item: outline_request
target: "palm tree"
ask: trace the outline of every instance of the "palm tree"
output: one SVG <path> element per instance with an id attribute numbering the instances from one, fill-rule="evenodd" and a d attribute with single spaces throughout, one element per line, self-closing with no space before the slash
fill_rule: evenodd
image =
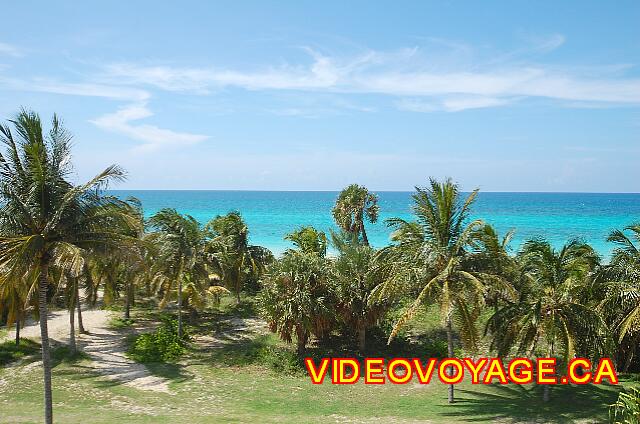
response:
<path id="1" fill-rule="evenodd" d="M 483 303 L 486 288 L 483 282 L 484 274 L 472 271 L 466 264 L 473 241 L 474 232 L 482 225 L 481 221 L 468 221 L 471 206 L 476 198 L 478 190 L 473 191 L 466 199 L 462 201 L 458 186 L 449 179 L 442 182 L 430 178 L 430 185 L 426 188 L 415 187 L 417 191 L 413 196 L 416 221 L 410 222 L 397 218 L 387 221 L 396 230 L 392 235 L 393 246 L 384 249 L 382 253 L 393 266 L 389 279 L 377 289 L 377 296 L 388 297 L 408 283 L 418 288 L 417 298 L 396 323 L 389 338 L 389 343 L 421 306 L 431 299 L 439 304 L 446 331 L 449 357 L 454 357 L 453 327 L 455 323 L 465 346 L 472 350 L 476 349 L 479 338 L 475 323 Z M 448 403 L 454 402 L 454 386 L 449 384 Z"/>
<path id="2" fill-rule="evenodd" d="M 120 272 L 120 276 L 124 286 L 124 298 L 125 302 L 124 319 L 130 319 L 130 310 L 135 298 L 135 288 L 143 283 L 148 282 L 151 278 L 150 255 L 154 245 L 149 241 L 152 237 L 145 232 L 145 224 L 142 206 L 139 200 L 135 198 L 129 198 L 126 202 L 131 220 L 130 232 L 127 235 L 136 241 L 125 248 L 121 249 L 117 252 L 110 252 L 110 256 L 115 257 L 118 261 Z"/>
<path id="3" fill-rule="evenodd" d="M 483 273 L 486 290 L 485 297 L 486 306 L 493 306 L 494 312 L 498 310 L 501 301 L 509 301 L 515 298 L 516 292 L 512 285 L 519 282 L 516 260 L 509 254 L 510 250 L 509 245 L 514 234 L 513 230 L 500 237 L 494 227 L 489 224 L 483 224 L 474 233 L 472 243 L 472 255 L 467 258 L 466 266 L 475 271 Z"/>
<path id="4" fill-rule="evenodd" d="M 327 238 L 325 233 L 316 229 L 311 226 L 305 226 L 285 236 L 285 240 L 289 240 L 294 244 L 295 248 L 305 253 L 314 253 L 323 257 L 326 255 L 327 247 Z"/>
<path id="5" fill-rule="evenodd" d="M 602 268 L 601 277 L 604 281 L 605 295 L 599 307 L 616 333 L 621 352 L 626 358 L 623 370 L 626 371 L 630 366 L 637 349 L 640 338 L 640 224 L 626 226 L 622 231 L 616 230 L 611 233 L 607 240 L 616 244 L 610 263 Z"/>
<path id="6" fill-rule="evenodd" d="M 239 212 L 232 212 L 223 216 L 217 216 L 206 225 L 205 230 L 209 239 L 207 248 L 213 267 L 219 272 L 225 286 L 234 291 L 238 304 L 240 300 L 240 294 L 245 283 L 252 277 L 257 280 L 260 274 L 273 259 L 272 253 L 267 249 L 263 247 L 249 244 L 249 231 Z"/>
<path id="7" fill-rule="evenodd" d="M 507 356 L 514 346 L 518 354 L 531 357 L 538 352 L 549 358 L 561 354 L 566 364 L 577 352 L 583 355 L 591 354 L 594 356 L 603 353 L 607 350 L 603 319 L 591 307 L 580 302 L 581 293 L 598 262 L 598 257 L 590 246 L 578 241 L 572 241 L 566 244 L 559 250 L 554 249 L 549 242 L 541 240 L 531 240 L 525 243 L 519 255 L 521 270 L 528 283 L 522 290 L 518 301 L 504 305 L 488 321 L 487 328 L 493 335 L 493 348 L 497 349 L 498 356 Z M 549 401 L 549 386 L 544 386 L 543 401 Z"/>
<path id="8" fill-rule="evenodd" d="M 352 184 L 341 191 L 332 210 L 333 217 L 336 223 L 341 230 L 354 234 L 359 237 L 361 236 L 363 244 L 369 245 L 369 242 L 364 225 L 365 217 L 369 222 L 374 223 L 377 221 L 379 212 L 378 197 L 375 193 L 370 193 L 366 187 Z"/>
<path id="9" fill-rule="evenodd" d="M 8 279 L 23 279 L 27 285 L 37 280 L 38 306 L 40 321 L 44 383 L 45 423 L 52 423 L 51 364 L 47 320 L 47 293 L 49 286 L 50 267 L 54 265 L 63 269 L 78 261 L 84 249 L 98 245 L 122 243 L 121 237 L 112 230 L 123 222 L 119 213 L 120 201 L 112 197 L 104 196 L 101 191 L 110 182 L 124 179 L 124 173 L 118 166 L 110 166 L 84 185 L 74 186 L 67 179 L 72 171 L 70 156 L 70 135 L 55 115 L 52 120 L 52 126 L 48 134 L 43 133 L 41 120 L 36 113 L 23 110 L 11 122 L 15 131 L 15 136 L 8 125 L 0 126 L 0 139 L 5 146 L 5 152 L 0 155 L 0 268 Z"/>
<path id="10" fill-rule="evenodd" d="M 159 282 L 164 292 L 164 302 L 168 301 L 175 283 L 177 283 L 178 329 L 178 335 L 181 339 L 183 334 L 182 315 L 183 285 L 186 279 L 204 284 L 209 282 L 204 255 L 204 234 L 198 222 L 191 215 L 182 215 L 175 210 L 167 208 L 159 211 L 149 219 L 149 225 L 157 231 L 156 241 L 158 250 L 157 261 L 158 267 L 154 279 Z"/>
<path id="11" fill-rule="evenodd" d="M 0 316 L 6 315 L 6 324 L 8 328 L 15 324 L 15 345 L 19 347 L 20 341 L 20 329 L 23 324 L 27 314 L 27 309 L 32 297 L 29 296 L 29 286 L 20 280 L 7 281 L 0 275 L 0 290 Z"/>
<path id="12" fill-rule="evenodd" d="M 366 245 L 360 244 L 354 236 L 347 234 L 332 234 L 332 243 L 339 254 L 333 265 L 335 281 L 335 296 L 337 300 L 337 308 L 345 323 L 357 334 L 359 352 L 364 353 L 366 346 L 366 337 L 367 329 L 375 325 L 378 321 L 390 307 L 391 303 L 389 299 L 381 299 L 374 295 L 374 291 L 385 279 L 385 268 L 379 264 L 376 250 Z"/>
<path id="13" fill-rule="evenodd" d="M 303 354 L 311 334 L 321 337 L 329 332 L 331 327 L 332 319 L 327 297 L 329 269 L 327 259 L 313 253 L 307 253 L 297 250 L 289 250 L 283 257 L 274 263 L 263 277 L 263 288 L 258 297 L 262 313 L 266 319 L 271 330 L 278 333 L 284 341 L 291 342 L 295 334 L 297 345 L 297 351 L 299 355 Z"/>
<path id="14" fill-rule="evenodd" d="M 75 329 L 76 289 L 79 283 L 79 277 L 74 273 L 75 269 L 73 270 L 64 268 L 60 268 L 53 265 L 49 268 L 51 281 L 56 281 L 57 291 L 64 291 L 64 300 L 69 312 L 69 348 L 72 353 L 77 352 L 77 347 Z"/>

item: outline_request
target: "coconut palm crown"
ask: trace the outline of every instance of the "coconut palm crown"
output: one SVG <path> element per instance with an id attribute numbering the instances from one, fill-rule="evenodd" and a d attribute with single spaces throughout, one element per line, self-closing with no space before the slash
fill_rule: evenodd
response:
<path id="1" fill-rule="evenodd" d="M 378 198 L 376 194 L 369 192 L 366 187 L 355 184 L 352 184 L 341 191 L 332 210 L 333 217 L 338 227 L 342 230 L 362 237 L 362 243 L 369 246 L 369 242 L 364 223 L 366 218 L 371 224 L 377 222 L 379 213 Z"/>
<path id="2" fill-rule="evenodd" d="M 127 223 L 127 217 L 121 211 L 121 202 L 113 197 L 103 195 L 102 190 L 111 182 L 124 179 L 125 173 L 118 166 L 110 166 L 87 183 L 76 186 L 69 181 L 72 172 L 71 157 L 71 136 L 54 114 L 50 130 L 45 133 L 40 118 L 35 112 L 23 110 L 7 125 L 0 126 L 0 141 L 5 147 L 4 152 L 0 153 L 0 269 L 3 273 L 3 281 L 14 281 L 18 279 L 30 286 L 28 290 L 37 292 L 41 335 L 44 378 L 45 422 L 52 423 L 51 365 L 47 321 L 47 293 L 49 289 L 49 268 L 53 266 L 64 269 L 78 268 L 83 263 L 82 254 L 85 250 L 123 242 L 124 238 L 117 230 Z"/>

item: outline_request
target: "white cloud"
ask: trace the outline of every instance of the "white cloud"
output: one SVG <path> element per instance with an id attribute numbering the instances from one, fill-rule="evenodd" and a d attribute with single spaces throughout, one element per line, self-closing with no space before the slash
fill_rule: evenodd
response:
<path id="1" fill-rule="evenodd" d="M 5 43 L 0 42 L 0 54 L 8 55 L 10 56 L 17 57 L 21 57 L 24 55 L 21 49 L 13 45 Z"/>
<path id="2" fill-rule="evenodd" d="M 132 124 L 136 121 L 153 116 L 153 113 L 143 104 L 135 104 L 120 109 L 113 113 L 103 115 L 91 121 L 90 122 L 102 129 L 124 135 L 135 140 L 138 140 L 144 143 L 135 150 L 150 151 L 162 146 L 176 145 L 180 146 L 196 144 L 210 137 L 203 135 L 177 132 L 152 125 L 144 124 Z"/>
<path id="3" fill-rule="evenodd" d="M 524 37 L 532 44 L 533 51 L 534 50 L 544 53 L 552 51 L 558 48 L 564 44 L 566 40 L 565 36 L 561 34 L 552 34 L 543 36 L 535 35 L 537 36 L 529 35 Z"/>
<path id="4" fill-rule="evenodd" d="M 396 107 L 401 110 L 426 113 L 438 111 L 455 112 L 471 109 L 494 107 L 505 105 L 511 102 L 511 99 L 474 96 L 453 96 L 455 97 L 445 98 L 440 101 L 426 101 L 418 99 L 402 99 L 394 103 Z"/>
<path id="5" fill-rule="evenodd" d="M 502 106 L 515 97 L 535 97 L 566 101 L 619 104 L 640 104 L 640 79 L 625 77 L 620 74 L 620 67 L 609 73 L 600 68 L 595 72 L 589 72 L 588 68 L 561 68 L 536 64 L 507 63 L 503 60 L 451 65 L 439 63 L 437 57 L 421 54 L 418 48 L 388 52 L 371 51 L 345 58 L 323 55 L 310 50 L 311 62 L 304 64 L 288 64 L 276 67 L 266 67 L 260 70 L 247 70 L 136 65 L 132 63 L 107 66 L 104 81 L 136 85 L 147 85 L 170 91 L 194 92 L 203 94 L 230 87 L 252 90 L 281 90 L 310 92 L 375 94 L 399 97 L 417 97 L 429 102 L 435 102 L 437 110 L 457 111 L 472 108 Z M 548 52 L 562 45 L 565 36 L 556 34 L 536 41 L 533 51 Z"/>
<path id="6" fill-rule="evenodd" d="M 457 42 L 427 38 L 425 42 L 436 49 L 413 47 L 389 51 L 366 50 L 346 56 L 325 55 L 310 49 L 304 49 L 309 55 L 308 61 L 242 69 L 215 67 L 156 66 L 132 63 L 122 63 L 105 66 L 100 74 L 90 76 L 86 82 L 64 82 L 40 78 L 13 79 L 0 77 L 0 85 L 10 89 L 109 98 L 140 104 L 149 99 L 154 89 L 200 95 L 209 95 L 230 88 L 258 91 L 301 93 L 310 98 L 309 93 L 334 95 L 343 98 L 343 104 L 318 104 L 311 108 L 295 102 L 270 110 L 285 115 L 313 116 L 337 109 L 369 111 L 374 110 L 359 99 L 357 106 L 346 96 L 354 94 L 388 96 L 399 109 L 424 112 L 437 111 L 459 112 L 463 110 L 502 106 L 516 99 L 539 98 L 560 101 L 566 107 L 583 107 L 586 103 L 592 107 L 611 107 L 625 105 L 640 105 L 640 78 L 627 76 L 630 64 L 616 64 L 594 66 L 564 67 L 525 62 L 521 56 L 528 55 L 538 56 L 558 48 L 566 41 L 562 33 L 545 36 L 523 36 L 528 42 L 524 48 L 500 54 L 492 52 L 488 58 L 485 50 Z M 451 50 L 464 53 L 454 55 L 461 60 L 451 60 Z M 0 43 L 0 53 L 8 46 Z"/>
<path id="7" fill-rule="evenodd" d="M 68 83 L 44 78 L 22 79 L 0 77 L 0 86 L 12 90 L 40 92 L 67 95 L 98 97 L 120 100 L 135 101 L 143 101 L 149 99 L 150 95 L 147 91 L 126 86 L 122 86 L 91 83 Z"/>

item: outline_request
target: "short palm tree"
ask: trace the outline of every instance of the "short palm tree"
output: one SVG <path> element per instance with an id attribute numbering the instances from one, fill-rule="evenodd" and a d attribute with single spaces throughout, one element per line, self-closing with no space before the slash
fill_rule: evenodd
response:
<path id="1" fill-rule="evenodd" d="M 101 190 L 110 182 L 124 179 L 124 173 L 118 166 L 110 166 L 87 183 L 77 186 L 70 183 L 68 179 L 72 171 L 70 156 L 70 145 L 71 137 L 57 117 L 53 117 L 51 130 L 44 134 L 41 120 L 36 113 L 23 110 L 11 121 L 14 131 L 8 126 L 0 126 L 0 140 L 6 147 L 0 158 L 0 268 L 8 279 L 22 279 L 28 284 L 37 281 L 38 305 L 40 321 L 44 383 L 45 423 L 52 423 L 51 364 L 47 320 L 47 294 L 49 287 L 50 266 L 54 265 L 63 269 L 77 262 L 83 251 L 98 245 L 123 243 L 122 237 L 112 230 L 123 222 L 119 213 L 120 201 L 112 197 L 104 196 Z"/>
<path id="2" fill-rule="evenodd" d="M 466 264 L 473 241 L 474 232 L 482 225 L 481 221 L 469 221 L 469 213 L 478 191 L 473 191 L 466 199 L 462 199 L 458 186 L 449 179 L 441 182 L 431 178 L 428 188 L 416 188 L 417 192 L 413 196 L 413 210 L 417 221 L 409 222 L 396 218 L 387 221 L 395 230 L 392 237 L 394 244 L 381 253 L 393 267 L 388 280 L 377 289 L 377 295 L 384 299 L 408 284 L 417 288 L 417 297 L 395 325 L 388 341 L 393 339 L 419 308 L 429 300 L 439 304 L 446 331 L 449 357 L 454 357 L 454 340 L 453 327 L 455 323 L 465 346 L 472 350 L 476 348 L 479 336 L 475 323 L 484 300 L 485 290 L 482 273 L 472 271 Z M 450 384 L 448 394 L 449 403 L 454 402 L 454 386 Z"/>
<path id="3" fill-rule="evenodd" d="M 208 276 L 204 254 L 204 234 L 198 222 L 191 215 L 182 215 L 175 210 L 167 208 L 159 211 L 149 219 L 149 224 L 156 232 L 155 242 L 158 250 L 156 271 L 154 279 L 158 282 L 164 293 L 164 304 L 168 301 L 173 292 L 174 284 L 177 284 L 178 328 L 178 337 L 182 337 L 183 333 L 182 314 L 183 288 L 185 281 L 200 283 L 201 291 L 207 290 Z"/>
<path id="4" fill-rule="evenodd" d="M 302 355 L 312 334 L 321 337 L 329 331 L 332 321 L 331 313 L 327 296 L 329 288 L 328 283 L 329 269 L 327 260 L 319 255 L 290 249 L 282 258 L 274 262 L 262 277 L 263 288 L 259 296 L 259 302 L 262 314 L 267 321 L 271 331 L 277 332 L 282 339 L 291 343 L 295 335 L 298 355 Z"/>
<path id="5" fill-rule="evenodd" d="M 352 184 L 341 191 L 332 210 L 333 217 L 336 223 L 341 230 L 355 235 L 362 238 L 362 243 L 369 246 L 369 242 L 364 224 L 365 219 L 372 223 L 376 222 L 379 214 L 378 197 L 376 194 L 369 192 L 366 187 L 355 184 Z"/>
<path id="6" fill-rule="evenodd" d="M 327 237 L 325 233 L 316 229 L 311 226 L 307 226 L 300 228 L 285 236 L 285 240 L 291 241 L 294 244 L 295 248 L 305 253 L 314 253 L 324 257 L 326 255 L 327 247 Z"/>
<path id="7" fill-rule="evenodd" d="M 605 296 L 599 307 L 614 330 L 622 350 L 626 358 L 624 370 L 628 369 L 635 354 L 640 340 L 640 223 L 625 227 L 623 231 L 615 230 L 609 235 L 608 241 L 614 243 L 615 247 L 610 263 L 602 268 L 601 277 L 605 282 Z"/>
<path id="8" fill-rule="evenodd" d="M 267 248 L 249 244 L 249 231 L 246 224 L 238 212 L 232 212 L 226 215 L 217 217 L 210 221 L 205 227 L 208 239 L 206 250 L 213 268 L 220 274 L 224 285 L 234 292 L 238 303 L 240 302 L 240 294 L 246 282 L 251 278 L 257 280 L 266 267 L 273 259 L 272 253 Z"/>
<path id="9" fill-rule="evenodd" d="M 10 327 L 15 324 L 15 345 L 18 346 L 20 342 L 20 330 L 27 315 L 27 310 L 32 302 L 32 297 L 29 296 L 29 289 L 30 285 L 21 280 L 16 279 L 9 281 L 0 275 L 0 316 L 6 316 L 6 326 Z"/>
<path id="10" fill-rule="evenodd" d="M 581 293 L 587 281 L 597 264 L 598 257 L 590 246 L 578 241 L 571 241 L 558 250 L 554 249 L 549 242 L 541 240 L 531 240 L 525 243 L 519 255 L 521 269 L 528 283 L 521 291 L 518 301 L 504 305 L 490 318 L 487 327 L 493 336 L 493 346 L 497 351 L 499 356 L 507 356 L 514 347 L 518 354 L 530 357 L 536 354 L 551 357 L 561 355 L 566 364 L 577 352 L 585 356 L 601 355 L 607 350 L 604 320 L 588 305 L 582 304 L 580 300 Z M 543 397 L 544 401 L 549 401 L 549 386 L 545 385 Z"/>
<path id="11" fill-rule="evenodd" d="M 357 335 L 358 347 L 361 353 L 365 351 L 367 330 L 377 324 L 378 320 L 385 314 L 392 304 L 390 299 L 375 296 L 374 290 L 386 279 L 386 268 L 379 264 L 376 250 L 366 245 L 360 244 L 355 236 L 348 234 L 332 234 L 332 243 L 339 254 L 333 264 L 333 277 L 335 288 L 336 307 L 343 320 L 347 325 Z"/>

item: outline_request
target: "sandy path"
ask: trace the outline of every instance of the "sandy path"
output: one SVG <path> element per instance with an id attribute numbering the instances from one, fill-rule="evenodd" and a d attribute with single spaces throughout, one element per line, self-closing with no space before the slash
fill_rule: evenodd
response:
<path id="1" fill-rule="evenodd" d="M 253 338 L 257 335 L 268 333 L 268 329 L 267 324 L 264 320 L 256 318 L 243 318 L 235 317 L 229 319 L 221 320 L 220 324 L 229 326 L 217 334 L 201 334 L 193 337 L 193 341 L 202 349 L 208 350 L 213 349 L 220 348 L 232 343 Z"/>
<path id="2" fill-rule="evenodd" d="M 125 336 L 109 328 L 109 322 L 112 316 L 112 312 L 103 310 L 87 310 L 82 313 L 84 327 L 90 334 L 76 334 L 78 347 L 90 356 L 93 361 L 92 365 L 95 370 L 107 378 L 138 389 L 162 392 L 169 392 L 168 383 L 166 379 L 152 375 L 144 365 L 131 360 L 125 356 L 126 347 L 124 340 Z M 56 342 L 67 344 L 69 339 L 69 311 L 56 311 L 49 314 L 48 328 L 50 339 Z M 21 331 L 21 337 L 40 340 L 40 325 L 36 322 L 26 325 Z M 6 338 L 11 339 L 15 337 L 15 333 L 11 331 Z"/>

